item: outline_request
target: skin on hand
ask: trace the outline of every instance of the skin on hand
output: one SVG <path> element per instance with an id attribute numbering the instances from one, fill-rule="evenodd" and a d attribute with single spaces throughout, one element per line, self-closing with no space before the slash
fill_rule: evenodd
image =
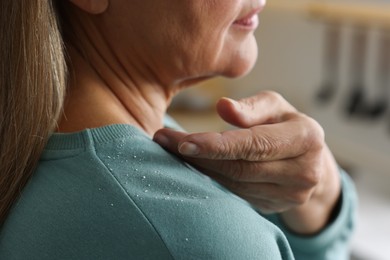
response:
<path id="1" fill-rule="evenodd" d="M 161 129 L 154 135 L 154 140 L 168 150 L 178 155 L 243 198 L 250 202 L 264 213 L 279 213 L 287 226 L 295 232 L 302 234 L 313 234 L 325 227 L 328 222 L 340 195 L 340 184 L 338 167 L 324 140 L 324 132 L 318 123 L 309 117 L 299 112 L 278 94 L 274 92 L 262 92 L 257 95 L 237 102 L 223 97 L 217 104 L 217 110 L 220 116 L 227 122 L 238 127 L 238 129 L 219 133 L 213 132 L 188 134 L 167 129 Z"/>

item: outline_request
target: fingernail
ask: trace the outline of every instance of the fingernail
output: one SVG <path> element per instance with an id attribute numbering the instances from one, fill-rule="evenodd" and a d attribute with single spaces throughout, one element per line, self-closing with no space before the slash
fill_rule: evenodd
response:
<path id="1" fill-rule="evenodd" d="M 165 135 L 159 134 L 154 137 L 154 141 L 161 145 L 161 146 L 165 147 L 169 146 L 170 141 L 169 140 Z"/>
<path id="2" fill-rule="evenodd" d="M 190 155 L 188 156 L 198 155 L 200 151 L 199 147 L 195 144 L 190 142 L 183 142 L 179 147 L 179 152 L 184 155 Z"/>

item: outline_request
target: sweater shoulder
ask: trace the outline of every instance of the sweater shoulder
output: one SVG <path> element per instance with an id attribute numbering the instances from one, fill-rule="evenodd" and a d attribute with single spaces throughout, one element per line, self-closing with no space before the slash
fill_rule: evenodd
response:
<path id="1" fill-rule="evenodd" d="M 56 156 L 42 159 L 36 172 L 19 199 L 0 234 L 0 256 L 9 259 L 16 259 L 34 255 L 39 259 L 67 258 L 98 259 L 124 259 L 130 257 L 151 259 L 293 259 L 287 240 L 278 228 L 260 215 L 245 202 L 195 170 L 173 155 L 164 150 L 146 136 L 141 134 L 131 134 L 103 140 L 89 134 L 82 147 L 67 147 L 62 157 L 60 149 L 55 149 Z"/>

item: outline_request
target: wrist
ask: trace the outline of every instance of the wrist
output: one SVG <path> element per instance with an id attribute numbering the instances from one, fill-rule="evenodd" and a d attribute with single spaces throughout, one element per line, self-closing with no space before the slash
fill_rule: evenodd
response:
<path id="1" fill-rule="evenodd" d="M 319 183 L 315 188 L 309 200 L 303 204 L 285 212 L 281 213 L 281 217 L 287 227 L 294 233 L 305 235 L 312 235 L 318 233 L 328 225 L 334 217 L 341 194 L 341 183 L 339 169 L 333 157 L 328 148 L 325 148 L 325 173 Z"/>

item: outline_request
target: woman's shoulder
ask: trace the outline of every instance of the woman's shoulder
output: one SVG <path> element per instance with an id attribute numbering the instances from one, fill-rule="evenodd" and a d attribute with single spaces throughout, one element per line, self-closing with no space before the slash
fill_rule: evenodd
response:
<path id="1" fill-rule="evenodd" d="M 256 259 L 265 257 L 274 258 L 287 258 L 291 256 L 287 240 L 278 228 L 260 215 L 247 203 L 222 187 L 208 177 L 202 174 L 179 158 L 171 154 L 149 139 L 139 136 L 135 140 L 121 140 L 116 146 L 116 151 L 110 155 L 105 149 L 97 149 L 97 153 L 105 165 L 109 165 L 110 172 L 126 194 L 137 206 L 152 225 L 175 259 Z"/>
<path id="2" fill-rule="evenodd" d="M 146 136 L 129 127 L 118 127 L 115 138 L 108 138 L 107 133 L 96 135 L 95 131 L 88 131 L 78 137 L 85 146 L 68 146 L 63 151 L 63 155 L 50 143 L 35 175 L 24 191 L 0 235 L 0 246 L 4 241 L 7 248 L 1 248 L 0 252 L 19 253 L 44 252 L 49 256 L 65 255 L 78 258 L 85 256 L 89 259 L 99 256 L 108 257 L 112 254 L 125 257 L 130 255 L 143 258 L 176 259 L 252 259 L 266 256 L 279 257 L 283 254 L 291 255 L 288 244 L 280 230 L 261 216 L 246 203 L 233 195 L 208 178 L 202 175 L 175 156 L 165 151 Z M 129 132 L 124 135 L 123 129 Z"/>
<path id="3" fill-rule="evenodd" d="M 247 203 L 223 188 L 208 177 L 203 175 L 173 155 L 165 151 L 158 145 L 150 144 L 136 149 L 132 147 L 126 153 L 127 166 L 113 169 L 113 174 L 130 198 L 135 202 L 158 233 L 171 252 L 175 259 L 264 259 L 266 255 L 271 259 L 279 259 L 283 256 L 291 256 L 287 240 L 279 229 L 261 216 Z M 122 158 L 109 158 L 104 154 L 102 157 L 107 159 L 106 163 L 114 166 L 116 161 Z"/>

